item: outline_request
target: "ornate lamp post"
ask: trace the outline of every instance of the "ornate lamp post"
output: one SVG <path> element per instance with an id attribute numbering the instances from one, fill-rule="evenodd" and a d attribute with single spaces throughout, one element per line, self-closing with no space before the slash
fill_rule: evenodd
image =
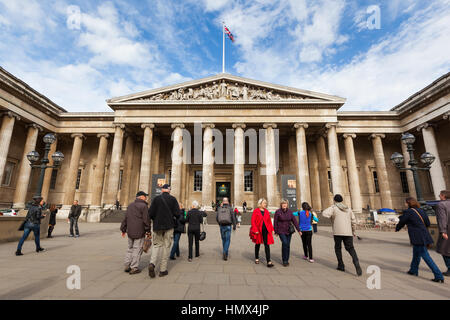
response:
<path id="1" fill-rule="evenodd" d="M 404 158 L 402 154 L 396 152 L 391 156 L 391 160 L 396 167 L 400 170 L 408 170 L 412 171 L 415 186 L 418 200 L 423 206 L 424 210 L 428 211 L 431 207 L 425 205 L 419 180 L 418 175 L 418 170 L 429 171 L 432 163 L 435 161 L 435 156 L 427 152 L 423 153 L 420 158 L 420 160 L 424 165 L 424 167 L 418 167 L 419 162 L 414 158 L 414 150 L 413 145 L 416 139 L 413 134 L 408 133 L 402 134 L 401 140 L 407 147 L 410 159 L 408 163 L 409 167 L 402 167 L 404 162 Z"/>
<path id="2" fill-rule="evenodd" d="M 37 151 L 31 151 L 27 156 L 28 159 L 32 168 L 41 168 L 40 176 L 39 178 L 38 185 L 35 197 L 40 197 L 41 195 L 45 173 L 45 170 L 49 168 L 58 168 L 61 164 L 64 159 L 64 154 L 58 151 L 53 154 L 52 157 L 54 165 L 50 166 L 48 165 L 49 161 L 48 157 L 51 145 L 56 141 L 55 135 L 51 133 L 44 135 L 43 140 L 45 144 L 44 155 L 41 161 L 41 164 L 36 164 L 39 160 L 40 156 Z"/>

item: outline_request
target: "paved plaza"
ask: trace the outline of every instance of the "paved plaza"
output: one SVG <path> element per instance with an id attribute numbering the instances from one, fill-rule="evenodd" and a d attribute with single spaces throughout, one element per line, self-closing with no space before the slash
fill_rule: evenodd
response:
<path id="1" fill-rule="evenodd" d="M 367 299 L 450 299 L 450 279 L 444 284 L 431 283 L 433 276 L 422 260 L 419 277 L 410 276 L 404 273 L 408 270 L 412 252 L 406 232 L 357 231 L 362 240 L 355 240 L 355 245 L 364 271 L 372 264 L 381 268 L 381 289 L 368 289 L 366 284 L 369 273 L 357 278 L 349 256 L 344 250 L 344 255 L 347 271 L 343 273 L 335 270 L 336 264 L 330 227 L 321 227 L 312 240 L 316 262 L 312 264 L 303 260 L 300 237 L 295 233 L 292 240 L 290 266 L 286 268 L 281 265 L 281 244 L 278 238 L 271 248 L 272 258 L 275 268 L 266 268 L 263 247 L 260 254 L 262 264 L 254 265 L 254 247 L 248 236 L 249 226 L 243 226 L 233 233 L 229 261 L 222 260 L 219 230 L 217 225 L 207 225 L 207 239 L 201 243 L 201 257 L 187 262 L 187 238 L 185 234 L 181 238 L 181 257 L 174 261 L 169 261 L 169 273 L 167 277 L 150 279 L 147 270 L 150 254 L 144 254 L 141 261 L 142 274 L 130 275 L 123 271 L 123 260 L 128 240 L 121 238 L 118 223 L 80 224 L 81 238 L 68 238 L 68 224 L 59 220 L 54 233 L 55 239 L 43 239 L 42 246 L 48 250 L 38 254 L 34 251 L 34 241 L 28 240 L 24 245 L 22 258 L 14 256 L 17 243 L 0 243 L 0 299 L 183 299 L 187 300 L 202 299 L 224 299 L 228 300 L 245 299 Z M 66 281 L 69 276 L 66 271 L 71 264 L 81 267 L 81 290 L 67 290 Z M 440 268 L 444 271 L 444 264 L 441 256 L 432 250 L 431 255 Z"/>

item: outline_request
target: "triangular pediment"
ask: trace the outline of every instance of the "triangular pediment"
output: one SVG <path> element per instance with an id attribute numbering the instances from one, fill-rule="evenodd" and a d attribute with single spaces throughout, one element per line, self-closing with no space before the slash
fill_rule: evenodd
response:
<path id="1" fill-rule="evenodd" d="M 335 96 L 273 84 L 263 82 L 244 78 L 227 74 L 218 74 L 218 75 L 210 77 L 161 88 L 151 90 L 135 94 L 114 98 L 107 101 L 109 105 L 126 104 L 141 104 L 188 103 L 222 102 L 233 101 L 237 103 L 268 102 L 317 103 L 337 103 L 341 104 L 345 103 L 345 99 Z"/>

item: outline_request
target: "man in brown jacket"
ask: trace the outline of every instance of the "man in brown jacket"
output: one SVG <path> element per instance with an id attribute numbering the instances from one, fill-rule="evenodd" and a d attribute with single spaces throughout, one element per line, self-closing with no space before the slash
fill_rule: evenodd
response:
<path id="1" fill-rule="evenodd" d="M 450 242 L 448 238 L 448 234 L 450 223 L 450 191 L 443 190 L 440 194 L 440 198 L 441 202 L 437 205 L 436 216 L 440 235 L 437 244 L 437 252 L 443 255 L 447 270 L 443 275 L 450 276 Z"/>
<path id="2" fill-rule="evenodd" d="M 151 226 L 148 214 L 148 203 L 146 202 L 148 195 L 144 191 L 139 191 L 136 196 L 136 200 L 128 206 L 125 216 L 120 228 L 123 238 L 127 232 L 128 236 L 128 249 L 125 258 L 125 272 L 129 272 L 129 274 L 136 274 L 141 272 L 139 268 L 140 259 L 142 254 L 142 248 L 146 234 L 150 234 Z"/>

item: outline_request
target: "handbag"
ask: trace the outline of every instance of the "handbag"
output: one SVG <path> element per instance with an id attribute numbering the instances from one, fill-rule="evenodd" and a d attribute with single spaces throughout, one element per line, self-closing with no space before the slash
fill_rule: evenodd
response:
<path id="1" fill-rule="evenodd" d="M 423 223 L 428 233 L 428 228 L 425 223 L 422 217 L 416 209 L 412 208 L 411 208 L 419 217 Z M 431 248 L 432 246 L 432 244 L 427 244 L 427 246 L 426 244 L 427 248 Z"/>
<path id="2" fill-rule="evenodd" d="M 292 222 L 290 222 L 289 229 L 289 234 L 291 234 L 295 233 L 295 228 Z"/>
<path id="3" fill-rule="evenodd" d="M 142 249 L 143 249 L 143 252 L 147 253 L 150 248 L 152 244 L 152 237 L 149 233 L 147 236 L 146 234 L 144 241 Z"/>
<path id="4" fill-rule="evenodd" d="M 202 241 L 204 241 L 206 238 L 206 232 L 204 230 L 204 226 L 202 222 L 201 226 L 201 230 L 202 228 L 203 230 L 200 234 L 199 240 Z"/>

